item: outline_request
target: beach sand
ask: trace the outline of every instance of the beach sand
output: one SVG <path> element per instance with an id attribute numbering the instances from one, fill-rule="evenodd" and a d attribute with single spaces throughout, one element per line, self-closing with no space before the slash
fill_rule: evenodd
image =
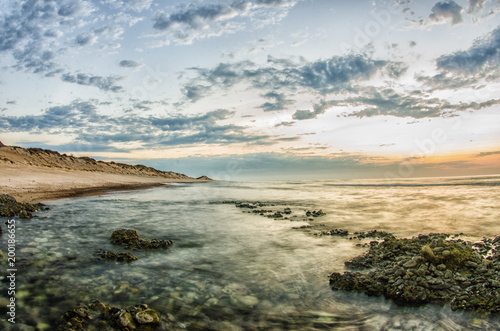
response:
<path id="1" fill-rule="evenodd" d="M 200 182 L 199 180 L 193 179 L 178 179 L 106 173 L 48 168 L 33 166 L 0 164 L 0 192 L 14 197 L 21 202 L 37 202 L 55 199 L 80 196 L 102 194 L 110 191 L 123 190 L 143 189 L 170 183 L 187 182 Z"/>
<path id="2" fill-rule="evenodd" d="M 142 189 L 174 183 L 204 182 L 208 180 L 191 178 L 185 175 L 171 172 L 164 172 L 142 166 L 132 166 L 116 163 L 98 161 L 88 158 L 77 158 L 60 154 L 55 152 L 40 150 L 29 150 L 18 147 L 2 146 L 0 150 L 0 193 L 11 195 L 19 202 L 38 202 L 62 198 L 103 194 L 110 191 Z"/>

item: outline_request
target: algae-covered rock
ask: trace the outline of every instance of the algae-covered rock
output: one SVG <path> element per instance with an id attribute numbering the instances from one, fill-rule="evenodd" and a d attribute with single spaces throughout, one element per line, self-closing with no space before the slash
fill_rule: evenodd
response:
<path id="1" fill-rule="evenodd" d="M 19 216 L 20 218 L 29 219 L 35 216 L 31 213 L 38 211 L 47 209 L 44 204 L 38 203 L 34 204 L 28 203 L 21 203 L 17 202 L 15 198 L 11 196 L 4 194 L 0 194 L 0 217 L 10 217 Z"/>
<path id="2" fill-rule="evenodd" d="M 115 252 L 100 249 L 96 252 L 96 256 L 101 260 L 108 260 L 122 262 L 129 262 L 134 261 L 139 259 L 135 256 L 127 252 L 113 253 Z"/>
<path id="3" fill-rule="evenodd" d="M 134 250 L 156 248 L 165 248 L 172 244 L 174 241 L 168 240 L 148 239 L 139 237 L 139 236 L 136 230 L 128 229 L 121 229 L 113 232 L 110 239 L 112 244 L 120 245 L 126 248 Z"/>
<path id="4" fill-rule="evenodd" d="M 125 308 L 111 307 L 104 304 L 97 300 L 95 300 L 90 303 L 82 305 L 79 307 L 68 311 L 60 317 L 57 327 L 57 331 L 96 330 L 120 330 L 124 331 L 129 330 L 156 330 L 160 329 L 160 319 L 156 311 L 144 304 L 126 307 Z"/>
<path id="5" fill-rule="evenodd" d="M 135 316 L 135 321 L 136 321 L 140 324 L 156 324 L 160 322 L 159 316 L 158 316 L 156 311 L 148 308 L 149 309 L 142 310 L 136 313 Z"/>
<path id="6" fill-rule="evenodd" d="M 496 285 L 500 285 L 500 265 L 499 260 L 500 240 L 485 239 L 481 242 L 473 245 L 460 239 L 456 240 L 445 240 L 448 236 L 440 233 L 429 235 L 420 235 L 411 239 L 398 239 L 390 236 L 382 242 L 371 242 L 369 251 L 365 254 L 357 257 L 345 263 L 346 267 L 367 270 L 354 272 L 334 273 L 330 276 L 331 289 L 363 293 L 374 296 L 384 296 L 402 304 L 418 305 L 428 303 L 451 303 L 452 310 L 461 309 L 471 310 L 480 314 L 500 313 L 500 296 Z"/>

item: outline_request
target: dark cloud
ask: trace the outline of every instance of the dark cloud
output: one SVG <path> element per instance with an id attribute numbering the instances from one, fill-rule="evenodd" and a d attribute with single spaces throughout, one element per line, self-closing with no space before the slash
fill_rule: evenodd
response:
<path id="1" fill-rule="evenodd" d="M 432 9 L 432 14 L 429 16 L 430 20 L 437 22 L 447 21 L 447 20 L 451 19 L 453 25 L 458 24 L 463 22 L 462 11 L 463 13 L 463 8 L 459 5 L 453 1 L 448 1 L 446 2 L 440 2 L 436 3 Z"/>
<path id="2" fill-rule="evenodd" d="M 93 86 L 98 88 L 104 91 L 119 92 L 123 90 L 123 87 L 119 85 L 116 85 L 116 82 L 124 78 L 116 76 L 111 77 L 95 76 L 81 73 L 75 74 L 66 73 L 61 76 L 61 78 L 63 81 L 77 84 L 87 86 Z"/>
<path id="3" fill-rule="evenodd" d="M 136 61 L 130 60 L 123 60 L 119 62 L 119 66 L 121 67 L 130 68 L 134 68 L 142 66 L 142 64 Z"/>
<path id="4" fill-rule="evenodd" d="M 75 101 L 69 105 L 49 107 L 40 115 L 18 116 L 0 116 L 0 132 L 30 132 L 72 135 L 76 136 L 74 144 L 85 146 L 109 146 L 114 143 L 138 142 L 147 148 L 156 148 L 160 146 L 173 146 L 197 144 L 215 144 L 254 143 L 267 141 L 270 137 L 262 135 L 254 135 L 246 133 L 244 127 L 233 125 L 219 125 L 220 121 L 226 120 L 234 116 L 234 112 L 223 109 L 212 111 L 202 115 L 162 117 L 148 116 L 126 116 L 116 117 L 98 114 L 99 101 Z"/>
<path id="5" fill-rule="evenodd" d="M 336 56 L 329 59 L 310 62 L 303 60 L 297 63 L 287 59 L 269 58 L 267 65 L 259 66 L 252 62 L 248 61 L 233 63 L 222 63 L 211 69 L 201 68 L 191 68 L 199 75 L 184 87 L 184 92 L 187 98 L 196 101 L 206 95 L 213 89 L 218 87 L 226 89 L 242 82 L 248 83 L 255 88 L 273 90 L 275 94 L 282 90 L 293 92 L 306 89 L 311 92 L 324 94 L 343 91 L 349 91 L 356 82 L 370 79 L 379 69 L 386 68 L 391 62 L 374 60 L 362 55 L 348 55 L 342 57 Z"/>
<path id="6" fill-rule="evenodd" d="M 269 111 L 274 111 L 286 109 L 286 106 L 292 104 L 294 100 L 287 99 L 283 93 L 269 92 L 261 96 L 270 99 L 274 99 L 274 102 L 266 102 L 260 106 L 258 107 L 261 108 L 266 112 Z"/>

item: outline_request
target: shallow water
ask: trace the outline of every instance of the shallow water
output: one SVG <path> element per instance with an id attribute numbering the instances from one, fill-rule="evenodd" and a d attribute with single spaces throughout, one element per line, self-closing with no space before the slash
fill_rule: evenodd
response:
<path id="1" fill-rule="evenodd" d="M 49 330 L 54 328 L 59 317 L 67 310 L 95 298 L 109 305 L 120 306 L 145 303 L 171 319 L 170 324 L 179 329 L 296 329 L 383 330 L 402 329 L 427 330 L 500 329 L 500 318 L 478 319 L 468 313 L 451 311 L 448 306 L 400 307 L 385 299 L 331 291 L 328 285 L 328 275 L 334 271 L 342 271 L 344 261 L 363 253 L 364 249 L 356 246 L 359 242 L 340 237 L 317 237 L 293 228 L 307 224 L 324 223 L 331 227 L 355 231 L 383 230 L 406 237 L 429 232 L 465 233 L 467 238 L 473 240 L 500 235 L 500 177 L 478 177 L 407 180 L 393 182 L 369 180 L 337 181 L 253 182 L 217 182 L 202 184 L 183 184 L 140 191 L 115 193 L 104 196 L 60 200 L 49 203 L 50 211 L 40 212 L 35 220 L 17 220 L 17 329 L 29 329 L 28 325 Z M 124 252 L 108 243 L 111 232 L 122 227 L 136 229 L 143 237 L 174 240 L 175 244 L 168 249 L 133 253 L 141 259 L 130 264 L 96 261 L 94 254 L 98 248 Z M 269 219 L 222 202 L 227 200 L 256 201 L 279 204 L 275 208 L 290 207 L 296 215 L 304 214 L 306 210 L 323 210 L 327 214 L 310 222 Z M 5 277 L 0 298 L 4 302 L 7 297 Z M 1 239 L 2 250 L 6 248 L 7 239 L 5 233 Z M 12 329 L 12 325 L 2 322 L 0 328 Z M 2 321 L 7 316 L 0 309 Z"/>

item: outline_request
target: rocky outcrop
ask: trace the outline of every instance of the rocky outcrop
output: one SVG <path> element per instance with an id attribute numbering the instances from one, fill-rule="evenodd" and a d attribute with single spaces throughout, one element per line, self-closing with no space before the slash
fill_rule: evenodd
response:
<path id="1" fill-rule="evenodd" d="M 28 203 L 21 203 L 17 202 L 15 198 L 11 196 L 4 194 L 0 194 L 0 217 L 11 217 L 18 216 L 21 218 L 29 219 L 35 216 L 31 213 L 46 209 L 47 209 L 44 204 L 38 203 L 34 204 Z"/>
<path id="2" fill-rule="evenodd" d="M 124 308 L 111 307 L 104 304 L 97 300 L 88 304 L 82 305 L 78 308 L 67 311 L 60 319 L 57 327 L 57 331 L 104 330 L 154 330 L 159 329 L 160 323 L 160 319 L 156 311 L 144 304 L 132 306 Z"/>
<path id="3" fill-rule="evenodd" d="M 170 240 L 149 239 L 140 237 L 139 236 L 136 230 L 128 229 L 121 229 L 113 232 L 110 239 L 112 244 L 119 245 L 129 249 L 136 250 L 145 249 L 162 248 L 166 248 L 174 243 Z"/>
<path id="4" fill-rule="evenodd" d="M 453 310 L 461 309 L 470 310 L 482 314 L 499 313 L 500 308 L 500 237 L 487 239 L 475 244 L 461 240 L 447 240 L 448 235 L 440 234 L 420 235 L 411 239 L 400 239 L 388 236 L 383 242 L 372 241 L 368 252 L 345 263 L 347 268 L 371 270 L 367 272 L 355 271 L 342 274 L 335 272 L 330 277 L 331 289 L 363 293 L 374 296 L 384 296 L 402 304 L 417 305 L 428 303 L 450 303 Z"/>

